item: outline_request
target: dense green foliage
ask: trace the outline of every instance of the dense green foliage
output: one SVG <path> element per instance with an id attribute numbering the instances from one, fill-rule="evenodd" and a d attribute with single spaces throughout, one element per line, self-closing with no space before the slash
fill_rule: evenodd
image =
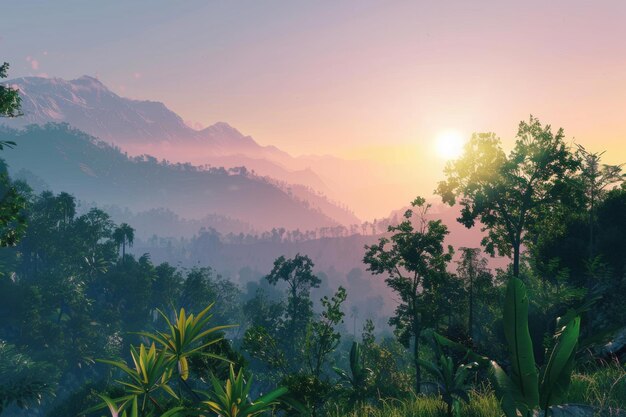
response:
<path id="1" fill-rule="evenodd" d="M 625 407 L 624 349 L 608 350 L 604 342 L 626 326 L 622 299 L 626 291 L 626 188 L 617 186 L 621 179 L 620 167 L 600 165 L 599 155 L 566 147 L 562 130 L 556 134 L 535 119 L 521 124 L 515 148 L 507 158 L 494 135 L 476 135 L 467 145 L 465 157 L 450 165 L 439 191 L 448 203 L 461 197 L 462 223 L 471 228 L 478 219 L 486 229 L 485 249 L 513 256 L 510 268 L 492 272 L 479 248 L 462 248 L 455 269 L 453 249 L 445 243 L 449 232 L 441 220 L 427 218 L 429 205 L 418 197 L 404 216 L 362 251 L 363 263 L 398 296 L 396 311 L 388 321 L 395 334 L 374 327 L 375 316 L 366 317 L 361 335 L 357 335 L 356 318 L 349 331 L 343 320 L 358 316 L 358 284 L 348 290 L 319 274 L 309 254 L 278 257 L 266 274 L 243 288 L 204 265 L 186 269 L 164 263 L 155 265 L 148 254 L 134 254 L 135 230 L 127 223 L 116 225 L 104 210 L 84 207 L 69 193 L 33 192 L 26 184 L 12 181 L 4 170 L 2 179 L 11 197 L 0 200 L 0 322 L 0 415 L 22 416 L 26 407 L 34 416 L 101 416 L 105 413 L 130 417 L 193 415 L 373 416 L 415 415 L 510 416 L 573 401 L 604 409 Z M 352 272 L 346 281 L 360 284 L 365 279 Z M 345 311 L 349 299 L 354 309 Z"/>
<path id="2" fill-rule="evenodd" d="M 529 121 L 520 123 L 514 148 L 508 157 L 501 148 L 500 141 L 493 133 L 475 134 L 465 146 L 464 155 L 458 160 L 448 163 L 445 170 L 447 179 L 438 185 L 437 192 L 447 204 L 453 205 L 459 197 L 462 210 L 459 221 L 468 227 L 473 227 L 477 219 L 481 221 L 487 234 L 482 243 L 488 253 L 494 254 L 497 249 L 499 254 L 513 257 L 513 275 L 518 277 L 522 244 L 532 244 L 534 236 L 546 227 L 555 227 L 554 223 L 565 209 L 575 209 L 575 184 L 571 181 L 581 162 L 570 152 L 565 142 L 562 128 L 554 135 L 549 126 L 544 126 L 535 118 L 531 117 Z"/>
<path id="3" fill-rule="evenodd" d="M 10 246 L 14 245 L 18 241 L 22 234 L 25 226 L 25 219 L 22 212 L 24 208 L 24 199 L 18 190 L 17 185 L 10 180 L 5 162 L 0 158 L 0 247 Z M 21 115 L 21 97 L 16 89 L 0 84 L 0 117 L 15 117 Z M 0 139 L 0 152 L 6 147 L 11 148 L 17 144 L 13 141 L 9 140 L 8 141 Z M 7 73 L 9 68 L 9 64 L 5 62 L 0 67 L 0 79 L 7 77 Z"/>
<path id="4" fill-rule="evenodd" d="M 419 366 L 421 333 L 424 328 L 438 327 L 438 320 L 444 315 L 440 313 L 451 299 L 446 299 L 442 287 L 446 287 L 445 282 L 450 280 L 446 268 L 452 257 L 452 247 L 444 248 L 443 241 L 448 232 L 446 226 L 439 221 L 426 221 L 425 216 L 429 207 L 423 198 L 417 198 L 411 205 L 420 210 L 417 227 L 412 223 L 413 209 L 405 212 L 404 221 L 397 226 L 390 226 L 389 231 L 393 233 L 390 238 L 382 237 L 377 245 L 366 247 L 365 262 L 373 273 L 387 275 L 386 282 L 400 297 L 401 301 L 396 310 L 395 316 L 390 320 L 390 324 L 394 325 L 400 341 L 407 346 L 412 342 L 414 355 L 416 378 L 416 392 L 420 392 L 421 375 Z"/>
<path id="5" fill-rule="evenodd" d="M 86 134 L 66 124 L 30 125 L 21 130 L 12 129 L 0 124 L 0 138 L 20 144 L 3 156 L 12 169 L 11 173 L 39 183 L 46 188 L 68 192 L 83 201 L 126 208 L 136 211 L 144 211 L 148 208 L 165 208 L 185 218 L 211 218 L 206 215 L 217 215 L 213 227 L 225 226 L 237 233 L 253 227 L 258 230 L 268 230 L 277 225 L 290 230 L 299 229 L 302 233 L 322 227 L 329 229 L 339 225 L 325 213 L 298 195 L 320 199 L 319 205 L 347 216 L 348 212 L 332 205 L 311 191 L 295 193 L 291 189 L 244 169 L 193 165 L 189 163 L 175 163 L 145 155 L 132 157 L 110 144 Z M 224 219 L 231 224 L 221 224 Z"/>

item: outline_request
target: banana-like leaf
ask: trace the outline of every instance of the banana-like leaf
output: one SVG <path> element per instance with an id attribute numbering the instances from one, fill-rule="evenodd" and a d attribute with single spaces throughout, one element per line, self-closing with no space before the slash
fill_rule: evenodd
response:
<path id="1" fill-rule="evenodd" d="M 523 415 L 527 415 L 528 407 L 525 402 L 525 398 L 517 385 L 513 381 L 495 361 L 489 361 L 489 365 L 488 370 L 489 374 L 489 378 L 493 385 L 497 396 L 500 400 L 502 409 L 507 417 L 518 417 L 518 409 Z"/>
<path id="2" fill-rule="evenodd" d="M 435 332 L 432 333 L 436 341 L 440 346 L 447 347 L 457 352 L 462 353 L 469 359 L 474 362 L 477 362 L 480 366 L 489 367 L 491 361 L 486 357 L 478 354 L 474 352 L 470 349 L 463 345 L 457 342 L 455 342 Z"/>
<path id="3" fill-rule="evenodd" d="M 552 405 L 557 404 L 563 400 L 569 386 L 571 374 L 573 366 L 580 329 L 580 317 L 576 317 L 564 325 L 555 335 L 556 342 L 549 356 L 548 362 L 542 374 L 540 395 L 541 408 L 545 410 Z"/>
<path id="4" fill-rule="evenodd" d="M 533 349 L 533 345 L 528 326 L 528 299 L 523 281 L 513 278 L 508 282 L 503 315 L 505 335 L 510 349 L 512 374 L 511 379 L 518 388 L 524 400 L 525 405 L 530 409 L 536 408 L 539 404 L 539 391 L 538 378 Z"/>
<path id="5" fill-rule="evenodd" d="M 362 368 L 361 363 L 361 349 L 359 343 L 353 342 L 350 352 L 350 364 L 353 375 L 357 375 L 361 372 Z"/>
<path id="6" fill-rule="evenodd" d="M 422 359 L 417 359 L 419 365 L 432 376 L 434 377 L 438 380 L 444 380 L 444 376 L 442 372 L 439 368 L 438 365 Z"/>

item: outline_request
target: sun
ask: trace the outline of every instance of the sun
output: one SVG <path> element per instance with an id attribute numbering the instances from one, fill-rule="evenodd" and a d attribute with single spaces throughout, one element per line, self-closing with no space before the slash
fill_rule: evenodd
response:
<path id="1" fill-rule="evenodd" d="M 458 130 L 447 130 L 442 132 L 437 136 L 435 144 L 436 152 L 440 157 L 446 160 L 458 159 L 462 154 L 465 141 L 463 136 Z"/>

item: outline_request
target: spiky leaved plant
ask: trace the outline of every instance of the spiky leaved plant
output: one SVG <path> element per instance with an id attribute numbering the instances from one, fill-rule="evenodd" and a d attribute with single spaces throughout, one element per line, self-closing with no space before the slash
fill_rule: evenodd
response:
<path id="1" fill-rule="evenodd" d="M 211 380 L 213 388 L 213 392 L 203 393 L 209 400 L 201 402 L 206 408 L 222 417 L 251 417 L 256 416 L 269 410 L 276 404 L 278 399 L 287 392 L 287 388 L 279 388 L 254 400 L 250 399 L 250 392 L 252 385 L 252 377 L 246 382 L 242 368 L 236 374 L 231 363 L 228 379 L 223 387 L 221 381 L 212 376 Z"/>
<path id="2" fill-rule="evenodd" d="M 99 362 L 105 363 L 113 366 L 119 369 L 129 377 L 130 381 L 115 380 L 122 385 L 128 393 L 128 395 L 115 400 L 124 402 L 123 401 L 141 397 L 142 403 L 141 407 L 142 411 L 146 408 L 147 400 L 157 405 L 154 393 L 158 391 L 164 391 L 172 397 L 178 399 L 178 397 L 168 384 L 172 374 L 172 362 L 163 350 L 157 350 L 154 343 L 148 348 L 143 344 L 141 344 L 138 351 L 134 346 L 131 346 L 131 356 L 134 364 L 133 368 L 129 367 L 125 362 L 101 359 Z"/>
<path id="3" fill-rule="evenodd" d="M 154 341 L 160 345 L 168 357 L 173 359 L 177 362 L 179 377 L 184 381 L 188 380 L 189 374 L 188 357 L 202 350 L 207 347 L 220 341 L 222 337 L 216 337 L 208 341 L 204 340 L 206 337 L 222 330 L 234 327 L 233 325 L 224 325 L 206 328 L 212 317 L 209 313 L 214 304 L 214 302 L 205 309 L 196 315 L 192 314 L 187 315 L 184 308 L 181 308 L 179 313 L 175 313 L 173 324 L 168 317 L 161 311 L 157 310 L 166 321 L 168 329 L 164 332 L 156 331 L 155 333 L 143 332 L 137 333 Z M 208 353 L 202 354 L 219 359 L 225 359 L 216 355 Z"/>

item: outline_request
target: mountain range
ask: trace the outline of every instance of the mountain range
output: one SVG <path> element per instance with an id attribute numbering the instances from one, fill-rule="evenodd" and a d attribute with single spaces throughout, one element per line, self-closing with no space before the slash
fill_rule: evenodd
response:
<path id="1" fill-rule="evenodd" d="M 57 78 L 27 77 L 12 80 L 7 83 L 21 90 L 23 116 L 6 122 L 8 126 L 18 128 L 33 124 L 66 123 L 97 138 L 120 147 L 131 155 L 147 154 L 172 161 L 225 167 L 244 166 L 261 174 L 285 181 L 306 185 L 321 191 L 328 191 L 323 181 L 310 168 L 297 169 L 298 165 L 291 156 L 275 147 L 259 145 L 252 137 L 244 135 L 225 122 L 218 122 L 202 130 L 196 130 L 188 126 L 181 117 L 169 109 L 162 102 L 128 99 L 115 94 L 97 79 L 88 75 L 70 81 Z"/>
<path id="2" fill-rule="evenodd" d="M 273 146 L 263 146 L 222 121 L 199 131 L 187 126 L 183 119 L 159 102 L 128 99 L 115 94 L 94 77 L 84 76 L 70 81 L 54 78 L 28 77 L 9 81 L 21 91 L 24 115 L 6 122 L 9 127 L 0 131 L 5 140 L 14 139 L 18 147 L 4 153 L 12 173 L 32 184 L 44 184 L 56 191 L 70 191 L 83 201 L 106 207 L 116 220 L 129 222 L 150 233 L 166 236 L 190 236 L 202 227 L 215 229 L 222 233 L 245 233 L 280 228 L 307 230 L 340 225 L 347 226 L 362 223 L 344 203 L 359 186 L 363 204 L 374 205 L 389 185 L 375 180 L 385 177 L 376 164 L 359 161 L 348 161 L 331 156 L 308 156 L 294 157 Z M 482 233 L 475 229 L 467 230 L 456 222 L 457 210 L 438 205 L 432 214 L 450 227 L 454 246 L 478 246 Z M 379 218 L 379 224 L 402 216 L 402 208 Z M 334 192 L 342 197 L 342 202 L 327 198 Z"/>
<path id="3" fill-rule="evenodd" d="M 358 222 L 356 217 L 306 188 L 298 189 L 297 193 L 290 188 L 277 182 L 252 174 L 245 169 L 233 169 L 197 167 L 191 164 L 171 163 L 149 156 L 129 157 L 118 148 L 97 139 L 65 124 L 47 124 L 43 126 L 32 125 L 20 130 L 2 127 L 0 133 L 3 139 L 16 142 L 17 146 L 2 153 L 13 175 L 24 176 L 35 183 L 45 183 L 55 192 L 65 191 L 73 194 L 82 201 L 99 205 L 114 205 L 137 212 L 143 212 L 158 208 L 166 209 L 185 219 L 202 219 L 209 215 L 217 215 L 242 222 L 257 230 L 268 230 L 276 227 L 305 230 L 336 226 L 343 223 Z M 340 222 L 330 215 L 340 217 Z"/>
<path id="4" fill-rule="evenodd" d="M 125 152 L 134 156 L 145 154 L 175 162 L 230 168 L 244 166 L 262 176 L 267 176 L 286 183 L 306 186 L 348 206 L 363 219 L 386 215 L 392 209 L 414 198 L 410 190 L 414 184 L 403 175 L 394 175 L 393 169 L 373 161 L 344 159 L 329 155 L 311 155 L 293 156 L 273 146 L 264 146 L 225 122 L 218 122 L 204 129 L 196 130 L 187 125 L 181 117 L 160 102 L 125 98 L 115 93 L 94 77 L 83 76 L 72 80 L 56 78 L 30 77 L 17 78 L 7 82 L 21 91 L 23 116 L 2 121 L 10 127 L 20 128 L 33 124 L 66 123 L 101 140 L 118 146 Z M 385 195 L 385 198 L 372 198 L 377 195 Z M 399 191 L 407 195 L 398 198 Z"/>

